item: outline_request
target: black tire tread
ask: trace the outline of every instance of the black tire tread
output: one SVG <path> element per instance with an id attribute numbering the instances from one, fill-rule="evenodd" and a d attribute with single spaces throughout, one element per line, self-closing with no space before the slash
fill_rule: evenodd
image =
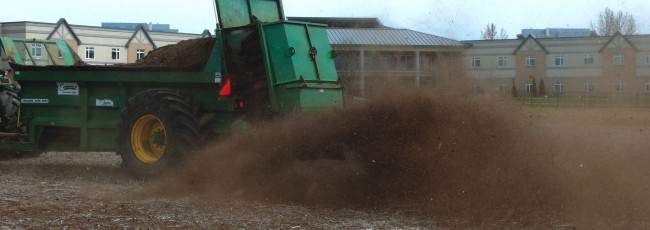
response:
<path id="1" fill-rule="evenodd" d="M 15 132 L 17 128 L 18 117 L 18 113 L 20 106 L 20 98 L 17 91 L 13 85 L 9 86 L 4 86 L 0 87 L 0 127 L 1 131 L 8 132 Z"/>
<path id="2" fill-rule="evenodd" d="M 125 166 L 138 177 L 152 177 L 160 174 L 177 164 L 184 157 L 197 148 L 202 141 L 199 131 L 198 110 L 190 98 L 179 93 L 168 89 L 154 89 L 144 91 L 129 99 L 126 106 L 120 113 L 121 118 L 117 125 L 118 134 L 116 140 L 118 143 L 118 153 L 121 157 Z M 145 164 L 138 161 L 133 152 L 131 142 L 131 130 L 134 123 L 138 118 L 146 114 L 153 114 L 157 116 L 165 123 L 168 134 L 167 146 L 165 154 L 161 160 L 152 164 Z"/>

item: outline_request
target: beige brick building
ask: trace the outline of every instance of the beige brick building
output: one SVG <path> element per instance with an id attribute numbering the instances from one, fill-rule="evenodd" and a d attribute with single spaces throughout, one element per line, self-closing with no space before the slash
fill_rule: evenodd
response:
<path id="1" fill-rule="evenodd" d="M 92 26 L 72 25 L 68 23 L 65 19 L 61 19 L 56 23 L 30 22 L 29 21 L 15 22 L 0 22 L 0 36 L 30 39 L 64 40 L 75 50 L 82 60 L 89 64 L 98 65 L 106 65 L 122 63 L 133 63 L 138 59 L 143 57 L 149 52 L 155 48 L 177 43 L 183 40 L 198 38 L 212 35 L 207 30 L 202 34 L 195 34 L 168 32 L 147 31 L 141 26 L 134 30 L 126 29 L 118 29 Z M 6 57 L 3 57 L 2 63 L 7 62 Z"/>
<path id="2" fill-rule="evenodd" d="M 530 36 L 521 39 L 497 40 L 463 41 L 469 46 L 464 53 L 464 59 L 466 72 L 471 82 L 470 89 L 477 93 L 496 93 L 511 94 L 513 83 L 517 90 L 524 95 L 531 93 L 534 79 L 538 90 L 543 80 L 546 95 L 567 94 L 579 95 L 584 94 L 610 94 L 615 93 L 628 95 L 650 93 L 650 35 L 626 35 L 619 34 L 605 37 L 598 36 L 537 38 Z"/>

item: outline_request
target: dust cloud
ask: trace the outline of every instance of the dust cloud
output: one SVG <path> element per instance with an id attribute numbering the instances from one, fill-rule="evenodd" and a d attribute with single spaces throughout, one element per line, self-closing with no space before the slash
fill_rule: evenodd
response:
<path id="1" fill-rule="evenodd" d="M 159 182 L 151 192 L 166 196 L 197 196 L 207 200 L 240 199 L 258 202 L 340 208 L 371 208 L 375 207 L 419 210 L 434 215 L 467 216 L 474 218 L 501 219 L 534 217 L 560 215 L 574 221 L 588 223 L 605 218 L 616 220 L 643 220 L 650 212 L 650 189 L 646 182 L 650 175 L 645 128 L 621 126 L 609 121 L 627 119 L 635 116 L 608 109 L 573 109 L 564 117 L 557 117 L 517 105 L 508 100 L 498 100 L 479 97 L 397 89 L 361 102 L 353 102 L 345 109 L 335 109 L 316 114 L 293 114 L 268 123 L 257 124 L 248 132 L 219 139 L 191 157 L 165 180 Z M 319 156 L 343 157 L 343 160 L 308 159 Z M 583 119 L 583 113 L 594 119 Z"/>

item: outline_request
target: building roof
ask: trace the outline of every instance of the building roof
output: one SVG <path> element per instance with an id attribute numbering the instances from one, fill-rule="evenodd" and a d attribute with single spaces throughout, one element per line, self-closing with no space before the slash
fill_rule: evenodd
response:
<path id="1" fill-rule="evenodd" d="M 614 35 L 612 35 L 610 39 L 608 41 L 599 51 L 601 53 L 613 42 L 614 42 L 615 39 L 619 37 L 623 39 L 624 43 L 625 42 L 636 51 L 638 51 L 639 50 L 634 43 L 633 43 L 624 35 L 620 32 L 617 31 Z"/>
<path id="2" fill-rule="evenodd" d="M 530 33 L 527 38 L 517 47 L 513 53 L 513 55 L 516 55 L 523 46 L 530 40 L 534 41 L 535 44 L 543 51 L 547 54 L 551 53 L 546 49 L 546 47 L 545 46 L 541 44 L 539 40 L 532 35 Z"/>
<path id="3" fill-rule="evenodd" d="M 288 17 L 289 20 L 325 24 L 330 28 L 388 28 L 384 26 L 378 18 L 359 18 L 337 17 Z"/>
<path id="4" fill-rule="evenodd" d="M 69 31 L 79 46 L 80 45 L 83 43 L 81 41 L 75 32 L 70 26 L 65 18 L 60 18 L 58 22 L 57 21 L 57 26 L 52 31 L 46 39 L 51 39 L 61 26 L 62 26 L 66 27 L 67 31 Z"/>
<path id="5" fill-rule="evenodd" d="M 142 33 L 145 37 L 150 43 L 153 47 L 154 49 L 158 48 L 154 41 L 146 30 L 143 25 L 139 25 L 131 37 L 127 42 L 125 46 L 127 48 L 129 47 L 131 43 L 136 37 L 138 33 L 138 32 L 142 31 Z"/>
<path id="6" fill-rule="evenodd" d="M 517 35 L 518 38 L 523 39 L 527 38 L 530 34 L 536 38 L 555 38 L 578 37 L 587 37 L 594 36 L 595 32 L 589 29 L 583 28 L 547 28 L 545 29 L 522 29 L 522 34 Z"/>
<path id="7" fill-rule="evenodd" d="M 132 30 L 139 30 L 140 27 L 144 28 L 146 31 L 165 32 L 176 33 L 180 31 L 177 29 L 170 29 L 170 25 L 169 24 L 149 23 L 134 23 L 112 22 L 102 22 L 100 27 L 107 28 L 125 29 Z"/>
<path id="8" fill-rule="evenodd" d="M 332 45 L 356 45 L 379 46 L 431 46 L 454 47 L 464 47 L 466 46 L 459 41 L 419 32 L 406 29 L 396 29 L 386 28 L 382 29 L 378 28 L 374 29 L 343 29 L 331 28 L 327 30 L 329 39 Z"/>

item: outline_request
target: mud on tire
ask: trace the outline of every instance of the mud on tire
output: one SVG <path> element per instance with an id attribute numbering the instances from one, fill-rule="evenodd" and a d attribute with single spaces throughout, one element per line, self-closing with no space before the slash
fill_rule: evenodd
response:
<path id="1" fill-rule="evenodd" d="M 121 111 L 121 119 L 117 126 L 118 133 L 117 137 L 118 147 L 117 152 L 121 157 L 125 166 L 138 177 L 151 178 L 161 174 L 176 164 L 187 154 L 195 150 L 202 141 L 199 133 L 198 110 L 190 98 L 168 89 L 154 89 L 141 92 L 129 100 L 126 107 Z"/>
<path id="2" fill-rule="evenodd" d="M 18 120 L 20 105 L 20 99 L 19 95 L 20 85 L 16 82 L 12 85 L 8 85 L 0 86 L 0 132 L 19 132 L 18 124 Z M 30 158 L 37 157 L 43 152 L 31 152 L 12 150 L 0 150 L 0 161 L 21 158 Z M 13 138 L 4 138 L 7 139 L 15 139 Z"/>
<path id="3" fill-rule="evenodd" d="M 8 132 L 13 132 L 17 130 L 18 115 L 18 111 L 20 107 L 20 98 L 17 91 L 17 87 L 13 85 L 9 85 L 5 86 L 0 86 L 0 127 L 1 131 Z"/>

